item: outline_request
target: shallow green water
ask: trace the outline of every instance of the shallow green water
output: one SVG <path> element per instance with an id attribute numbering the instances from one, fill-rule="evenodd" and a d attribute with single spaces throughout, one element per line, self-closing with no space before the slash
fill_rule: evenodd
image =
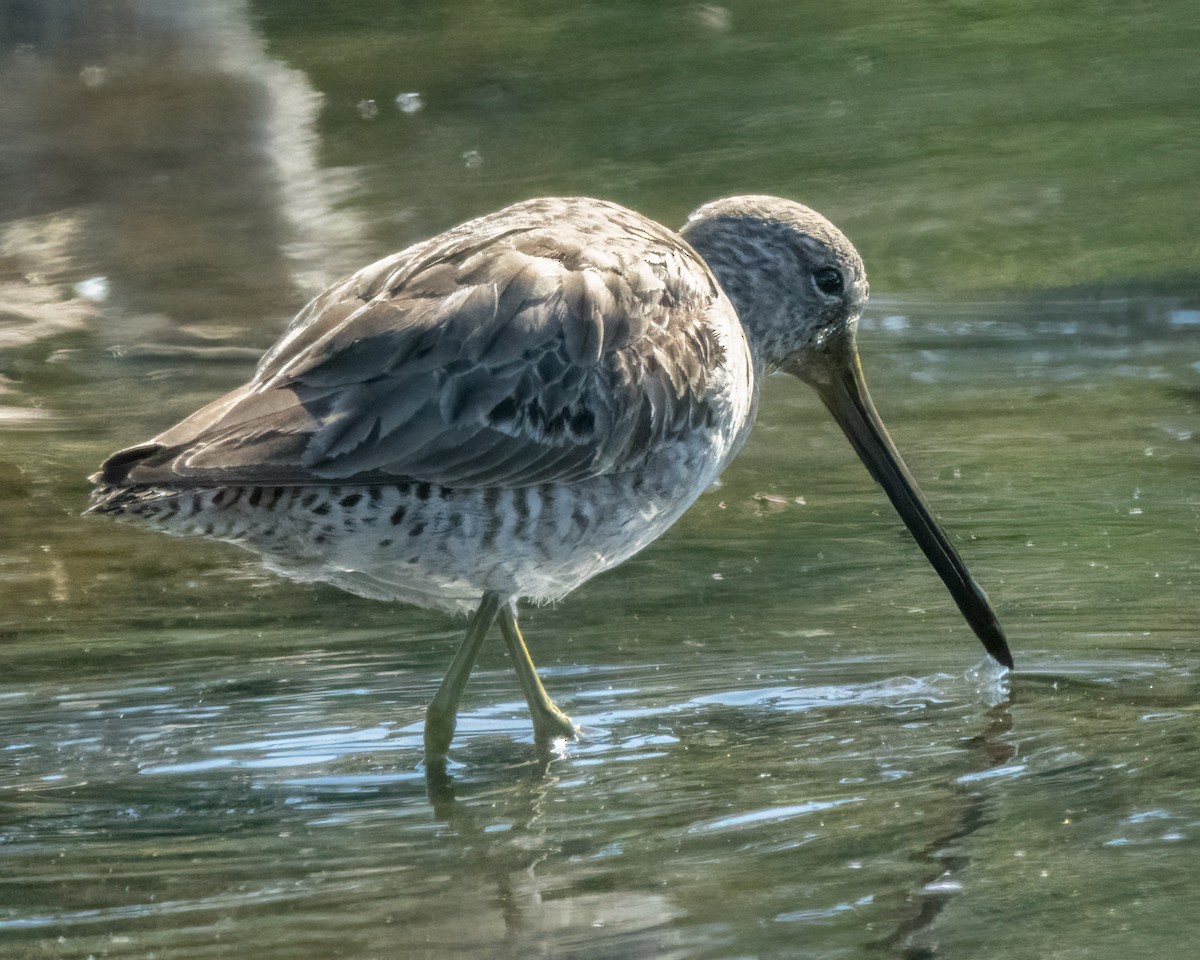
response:
<path id="1" fill-rule="evenodd" d="M 798 4 L 662 5 L 350 4 L 129 4 L 0 8 L 0 393 L 0 957 L 509 958 L 1170 957 L 1191 955 L 1200 827 L 1196 591 L 1200 573 L 1200 306 L 1194 205 L 1200 180 L 1195 19 L 1186 5 L 866 5 L 829 14 Z M 859 337 L 869 380 L 894 437 L 1008 629 L 1019 671 L 999 679 L 897 520 L 813 396 L 786 377 L 768 383 L 756 434 L 727 475 L 662 541 L 553 608 L 529 610 L 522 621 L 553 695 L 584 729 L 581 739 L 539 762 L 511 670 L 494 642 L 470 686 L 447 781 L 427 782 L 419 761 L 423 712 L 463 628 L 438 616 L 272 579 L 232 547 L 165 539 L 81 516 L 88 473 L 116 447 L 150 436 L 244 377 L 312 290 L 373 257 L 520 196 L 580 192 L 609 196 L 672 224 L 706 198 L 750 189 L 794 195 L 829 213 L 864 252 L 875 293 Z M 421 109 L 405 114 L 392 98 L 419 92 Z"/>

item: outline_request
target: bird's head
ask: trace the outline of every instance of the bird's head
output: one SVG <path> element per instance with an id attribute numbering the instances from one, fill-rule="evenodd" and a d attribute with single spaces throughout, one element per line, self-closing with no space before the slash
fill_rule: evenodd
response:
<path id="1" fill-rule="evenodd" d="M 856 343 L 857 321 L 869 294 L 863 261 L 849 240 L 824 217 L 800 203 L 768 196 L 743 196 L 716 200 L 693 212 L 680 233 L 708 264 L 741 318 L 757 368 L 766 372 L 779 370 L 793 374 L 814 388 L 875 480 L 880 484 L 989 653 L 1001 664 L 1013 666 L 1006 639 L 984 593 L 972 577 L 933 516 L 873 405 L 860 364 Z"/>
<path id="2" fill-rule="evenodd" d="M 826 357 L 841 359 L 854 352 L 856 324 L 870 292 L 862 260 L 850 241 L 827 219 L 800 203 L 768 196 L 742 196 L 712 201 L 693 213 L 680 233 L 705 259 L 733 303 L 744 326 L 757 364 L 767 372 L 783 369 L 807 380 L 825 377 Z"/>

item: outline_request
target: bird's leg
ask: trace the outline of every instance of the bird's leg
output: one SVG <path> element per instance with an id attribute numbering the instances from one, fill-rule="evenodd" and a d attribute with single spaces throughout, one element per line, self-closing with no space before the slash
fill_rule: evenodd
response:
<path id="1" fill-rule="evenodd" d="M 424 734 L 425 753 L 427 762 L 441 761 L 447 752 L 455 730 L 457 713 L 462 694 L 487 632 L 497 617 L 502 601 L 499 593 L 489 592 L 484 594 L 477 610 L 470 621 L 466 635 L 427 710 Z"/>
<path id="2" fill-rule="evenodd" d="M 515 612 L 512 603 L 506 603 L 500 610 L 498 616 L 500 627 L 522 690 L 529 707 L 534 728 L 535 740 L 544 743 L 559 737 L 574 737 L 576 729 L 570 718 L 553 703 L 543 686 L 517 624 Z"/>

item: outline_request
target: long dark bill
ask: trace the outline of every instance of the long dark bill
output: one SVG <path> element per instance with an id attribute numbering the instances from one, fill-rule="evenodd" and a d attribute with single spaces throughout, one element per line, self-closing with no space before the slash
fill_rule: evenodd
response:
<path id="1" fill-rule="evenodd" d="M 856 350 L 851 348 L 843 363 L 829 364 L 819 382 L 804 377 L 816 390 L 872 476 L 884 490 L 910 532 L 944 582 L 961 612 L 990 655 L 999 663 L 1011 669 L 1014 664 L 1005 636 L 983 590 L 976 582 L 936 521 L 888 433 L 870 397 Z"/>

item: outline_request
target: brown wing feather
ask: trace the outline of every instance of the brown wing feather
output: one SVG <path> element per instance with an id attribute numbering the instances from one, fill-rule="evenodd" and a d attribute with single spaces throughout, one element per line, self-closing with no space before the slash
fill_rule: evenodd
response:
<path id="1" fill-rule="evenodd" d="M 264 357 L 251 383 L 215 402 L 147 444 L 113 456 L 101 477 L 109 483 L 152 484 L 375 482 L 405 478 L 458 486 L 509 485 L 575 480 L 629 468 L 706 415 L 712 359 L 719 346 L 709 324 L 710 311 L 732 311 L 702 261 L 676 235 L 628 210 L 596 200 L 542 200 L 509 208 L 380 261 L 330 289 L 302 311 L 280 342 Z"/>

